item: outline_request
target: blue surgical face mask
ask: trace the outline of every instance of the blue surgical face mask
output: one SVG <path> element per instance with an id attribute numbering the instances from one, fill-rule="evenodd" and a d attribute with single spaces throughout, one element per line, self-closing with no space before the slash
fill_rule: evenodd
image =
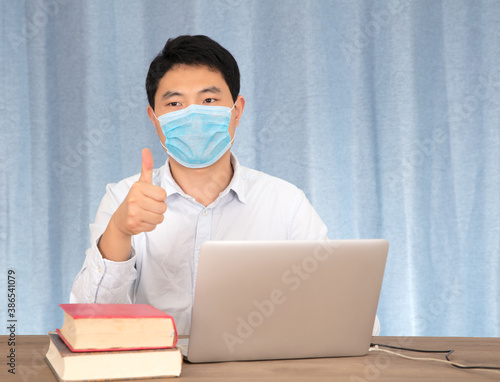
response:
<path id="1" fill-rule="evenodd" d="M 232 141 L 228 130 L 230 122 L 232 108 L 217 106 L 211 106 L 192 104 L 186 108 L 164 114 L 157 118 L 161 126 L 164 135 L 166 139 L 164 145 L 162 145 L 173 159 L 182 165 L 189 168 L 200 168 L 207 167 L 211 165 L 221 158 L 224 153 L 230 148 Z"/>

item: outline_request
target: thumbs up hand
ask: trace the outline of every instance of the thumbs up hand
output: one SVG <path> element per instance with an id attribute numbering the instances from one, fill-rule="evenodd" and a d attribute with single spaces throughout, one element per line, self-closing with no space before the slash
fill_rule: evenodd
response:
<path id="1" fill-rule="evenodd" d="M 152 180 L 153 170 L 154 164 L 152 155 L 149 149 L 146 148 L 142 150 L 142 160 L 141 175 L 139 179 L 139 180 L 144 182 L 147 183 L 152 184 Z"/>
<path id="2" fill-rule="evenodd" d="M 164 219 L 164 214 L 167 208 L 166 201 L 166 191 L 159 186 L 153 185 L 152 181 L 153 175 L 153 158 L 149 149 L 145 148 L 142 152 L 142 163 L 141 174 L 139 180 L 133 184 L 126 198 L 113 215 L 110 222 L 120 232 L 125 236 L 130 236 L 154 230 Z"/>

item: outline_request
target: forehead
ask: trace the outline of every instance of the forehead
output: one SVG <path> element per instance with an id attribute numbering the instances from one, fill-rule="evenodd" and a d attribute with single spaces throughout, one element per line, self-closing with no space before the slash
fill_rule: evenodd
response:
<path id="1" fill-rule="evenodd" d="M 167 91 L 192 92 L 196 92 L 211 86 L 216 86 L 224 92 L 230 93 L 229 88 L 221 73 L 204 65 L 198 65 L 194 66 L 190 65 L 176 65 L 169 69 L 165 74 L 160 81 L 158 87 L 156 95 L 160 95 Z"/>

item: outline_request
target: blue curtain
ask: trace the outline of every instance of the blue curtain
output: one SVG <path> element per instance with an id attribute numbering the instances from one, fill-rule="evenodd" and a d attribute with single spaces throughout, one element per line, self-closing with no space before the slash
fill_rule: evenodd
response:
<path id="1" fill-rule="evenodd" d="M 242 74 L 242 93 L 248 102 L 233 147 L 241 163 L 285 179 L 301 187 L 328 226 L 330 238 L 387 238 L 391 244 L 378 313 L 384 335 L 500 336 L 500 2 L 493 0 L 281 0 L 146 1 L 0 0 L 0 226 L 1 312 L 7 312 L 7 270 L 15 271 L 17 333 L 41 335 L 62 325 L 63 315 L 57 304 L 67 302 L 74 277 L 82 265 L 89 242 L 89 228 L 107 184 L 140 172 L 142 147 L 150 147 L 158 168 L 166 159 L 146 112 L 145 78 L 149 64 L 168 38 L 184 34 L 207 34 L 235 55 Z"/>

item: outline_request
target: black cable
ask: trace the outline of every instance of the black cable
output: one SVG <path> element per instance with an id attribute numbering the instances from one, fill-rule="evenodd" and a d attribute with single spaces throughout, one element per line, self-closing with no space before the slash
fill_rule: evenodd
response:
<path id="1" fill-rule="evenodd" d="M 446 353 L 450 354 L 455 350 L 427 350 L 408 348 L 399 347 L 388 345 L 371 343 L 370 346 L 376 346 L 385 347 L 389 348 L 415 352 L 432 353 Z"/>
<path id="2" fill-rule="evenodd" d="M 458 368 L 465 369 L 483 369 L 496 370 L 500 370 L 500 367 L 487 366 L 471 365 L 459 365 L 454 363 L 449 359 L 449 355 L 455 351 L 453 350 L 450 351 L 450 352 L 445 355 L 446 359 L 454 366 Z"/>
<path id="3" fill-rule="evenodd" d="M 389 345 L 372 343 L 370 345 L 371 347 L 376 346 L 389 348 L 408 351 L 427 353 L 446 353 L 445 356 L 446 360 L 453 366 L 462 369 L 477 369 L 496 370 L 500 370 L 500 367 L 489 366 L 471 365 L 462 365 L 456 364 L 448 357 L 456 350 L 429 350 L 409 348 L 399 347 Z"/>

